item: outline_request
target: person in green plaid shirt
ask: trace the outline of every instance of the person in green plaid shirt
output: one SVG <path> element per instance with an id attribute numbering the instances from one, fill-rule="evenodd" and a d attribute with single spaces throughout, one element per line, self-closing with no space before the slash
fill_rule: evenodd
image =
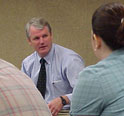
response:
<path id="1" fill-rule="evenodd" d="M 95 65 L 93 65 L 89 66 L 82 71 L 79 75 L 79 79 L 77 84 L 73 92 L 71 106 L 71 110 L 70 112 L 71 116 L 124 116 L 124 6 L 120 3 L 114 2 L 116 3 L 111 3 L 105 4 L 99 7 L 94 13 L 92 17 L 92 39 L 91 37 L 92 45 L 95 55 L 102 61 L 100 61 Z"/>
<path id="2" fill-rule="evenodd" d="M 52 116 L 46 104 L 41 95 L 30 78 L 25 75 L 24 73 L 19 70 L 13 65 L 8 62 L 4 61 L 5 60 L 0 59 L 0 116 Z"/>

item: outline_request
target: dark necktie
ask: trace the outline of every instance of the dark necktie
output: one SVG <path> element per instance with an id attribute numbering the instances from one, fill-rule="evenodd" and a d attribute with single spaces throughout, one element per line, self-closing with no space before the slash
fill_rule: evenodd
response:
<path id="1" fill-rule="evenodd" d="M 41 66 L 38 79 L 37 83 L 37 87 L 41 94 L 42 94 L 43 98 L 45 98 L 46 84 L 46 73 L 45 62 L 46 62 L 43 58 L 40 60 Z"/>

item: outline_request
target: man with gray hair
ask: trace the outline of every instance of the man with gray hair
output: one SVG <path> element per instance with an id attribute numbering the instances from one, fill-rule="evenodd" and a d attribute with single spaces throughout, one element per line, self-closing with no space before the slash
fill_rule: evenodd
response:
<path id="1" fill-rule="evenodd" d="M 50 25 L 45 19 L 41 18 L 33 18 L 27 23 L 26 28 L 26 32 L 28 40 L 28 43 L 34 48 L 35 52 L 30 55 L 23 60 L 21 70 L 31 78 L 35 84 L 47 103 L 50 110 L 53 116 L 57 116 L 59 112 L 59 115 L 65 113 L 66 111 L 68 115 L 71 99 L 73 89 L 77 81 L 77 77 L 79 72 L 84 68 L 84 64 L 83 60 L 78 54 L 71 50 L 63 47 L 59 45 L 52 43 L 53 36 L 52 35 L 52 30 Z"/>

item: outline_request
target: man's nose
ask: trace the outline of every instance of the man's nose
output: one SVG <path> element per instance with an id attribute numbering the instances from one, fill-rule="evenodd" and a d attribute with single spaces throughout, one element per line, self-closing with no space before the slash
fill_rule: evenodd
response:
<path id="1" fill-rule="evenodd" d="M 44 40 L 41 36 L 40 39 L 40 43 L 44 43 Z"/>

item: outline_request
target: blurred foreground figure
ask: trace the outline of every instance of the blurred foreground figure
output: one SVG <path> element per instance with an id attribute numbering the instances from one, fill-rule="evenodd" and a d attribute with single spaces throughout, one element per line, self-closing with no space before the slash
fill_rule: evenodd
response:
<path id="1" fill-rule="evenodd" d="M 19 71 L 15 66 L 1 59 L 0 60 L 0 116 L 51 116 L 50 112 L 46 104 L 41 95 L 35 86 L 30 78 L 26 76 L 23 72 Z"/>

